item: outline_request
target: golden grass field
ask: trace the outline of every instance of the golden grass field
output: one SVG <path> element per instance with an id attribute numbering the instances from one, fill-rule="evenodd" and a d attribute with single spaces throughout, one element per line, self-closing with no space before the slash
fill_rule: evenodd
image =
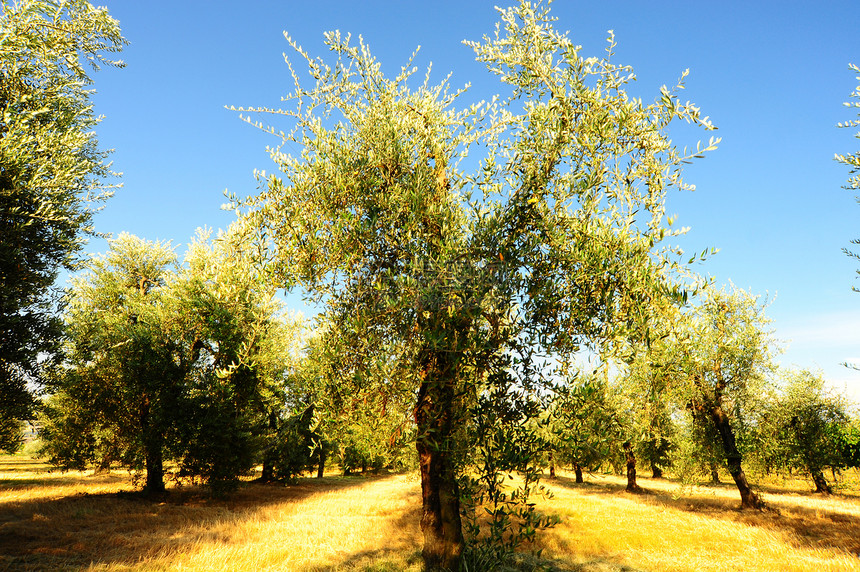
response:
<path id="1" fill-rule="evenodd" d="M 103 474 L 49 472 L 48 466 L 21 454 L 0 456 L 0 570 L 177 571 L 420 571 L 419 484 L 417 475 L 307 478 L 295 486 L 285 487 L 248 483 L 225 499 L 213 499 L 196 487 L 174 488 L 158 502 L 137 496 L 126 472 Z M 621 477 L 588 474 L 585 484 L 578 485 L 563 472 L 558 479 L 546 481 L 555 496 L 539 503 L 542 511 L 560 515 L 563 523 L 539 537 L 550 570 L 587 572 L 790 571 L 860 571 L 860 495 L 856 473 L 850 476 L 856 483 L 829 497 L 810 494 L 803 481 L 759 486 L 770 508 L 764 512 L 740 511 L 736 490 L 729 486 L 699 486 L 681 491 L 674 481 L 641 479 L 646 494 L 627 494 Z"/>

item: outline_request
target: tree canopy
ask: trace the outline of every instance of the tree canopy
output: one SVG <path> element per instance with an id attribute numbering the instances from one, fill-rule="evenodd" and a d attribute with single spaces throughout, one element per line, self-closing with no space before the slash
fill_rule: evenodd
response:
<path id="1" fill-rule="evenodd" d="M 116 463 L 145 472 L 145 491 L 156 493 L 164 491 L 164 460 L 176 461 L 180 474 L 199 478 L 216 487 L 228 487 L 257 463 L 265 444 L 261 440 L 270 411 L 279 409 L 284 401 L 286 373 L 295 363 L 302 323 L 282 316 L 273 289 L 261 285 L 248 260 L 223 234 L 212 244 L 204 232 L 192 244 L 181 266 L 169 244 L 148 242 L 126 233 L 111 241 L 111 251 L 89 263 L 88 272 L 73 281 L 64 315 L 68 332 L 63 361 L 56 369 L 44 435 L 46 450 L 54 462 L 66 467 Z"/>
<path id="2" fill-rule="evenodd" d="M 74 269 L 86 237 L 95 233 L 91 216 L 113 192 L 105 180 L 112 175 L 105 151 L 99 149 L 93 130 L 101 119 L 92 111 L 90 70 L 98 70 L 100 65 L 122 66 L 122 61 L 108 59 L 125 45 L 117 22 L 104 10 L 81 0 L 27 0 L 2 3 L 0 15 L 0 390 L 5 398 L 0 403 L 1 417 L 24 418 L 33 415 L 27 385 L 40 379 L 40 354 L 54 350 L 60 332 L 49 290 L 61 268 Z"/>
<path id="3" fill-rule="evenodd" d="M 323 301 L 329 347 L 337 349 L 333 363 L 345 383 L 368 384 L 381 363 L 396 363 L 395 382 L 412 387 L 423 491 L 424 556 L 429 566 L 455 567 L 463 548 L 456 477 L 468 458 L 455 443 L 474 402 L 497 387 L 530 388 L 547 376 L 546 357 L 567 365 L 583 347 L 597 348 L 633 336 L 647 336 L 646 317 L 653 299 L 683 300 L 678 251 L 664 241 L 677 235 L 664 213 L 664 197 L 670 188 L 688 188 L 681 179 L 682 164 L 715 147 L 717 139 L 685 155 L 673 146 L 665 130 L 677 119 L 709 129 L 713 127 L 693 104 L 680 102 L 674 89 L 663 88 L 654 103 L 647 104 L 625 93 L 633 71 L 612 61 L 615 40 L 610 36 L 605 58 L 584 57 L 570 39 L 554 29 L 548 9 L 524 2 L 502 12 L 498 32 L 468 45 L 507 91 L 489 102 L 459 106 L 466 93 L 447 84 L 418 80 L 411 58 L 395 77 L 387 78 L 365 44 L 333 31 L 324 37 L 334 59 L 315 59 L 291 41 L 310 78 L 306 88 L 297 65 L 288 60 L 295 85 L 282 110 L 242 109 L 242 113 L 271 113 L 286 126 L 258 125 L 276 134 L 283 144 L 271 154 L 282 173 L 264 178 L 261 194 L 236 203 L 248 225 L 258 228 L 266 261 L 283 286 L 301 285 L 313 299 Z"/>

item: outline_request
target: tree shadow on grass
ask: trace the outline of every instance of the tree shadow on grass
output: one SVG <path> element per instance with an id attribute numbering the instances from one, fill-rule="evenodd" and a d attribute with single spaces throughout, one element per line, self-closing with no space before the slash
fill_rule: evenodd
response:
<path id="1" fill-rule="evenodd" d="M 561 476 L 550 482 L 555 485 L 579 491 L 583 494 L 607 496 L 623 494 L 637 502 L 693 513 L 720 520 L 729 520 L 786 534 L 796 546 L 820 549 L 834 549 L 844 551 L 860 556 L 860 520 L 854 512 L 833 507 L 806 507 L 790 501 L 799 498 L 845 500 L 857 502 L 856 497 L 841 497 L 837 495 L 822 497 L 813 493 L 799 493 L 795 490 L 787 491 L 772 486 L 755 488 L 765 491 L 766 508 L 762 511 L 740 509 L 740 498 L 688 496 L 662 490 L 645 490 L 643 494 L 626 494 L 624 485 L 613 483 L 577 483 L 572 479 Z M 700 485 L 700 488 L 733 489 L 733 485 L 724 483 L 720 485 Z"/>
<path id="2" fill-rule="evenodd" d="M 245 483 L 236 491 L 222 498 L 214 498 L 202 487 L 172 488 L 160 498 L 152 499 L 133 491 L 91 494 L 83 493 L 48 499 L 14 499 L 0 504 L 0 571 L 77 570 L 89 567 L 91 563 L 134 566 L 168 552 L 181 552 L 184 544 L 190 548 L 201 542 L 214 541 L 230 542 L 230 538 L 217 538 L 226 525 L 253 519 L 266 507 L 283 503 L 299 502 L 314 494 L 343 490 L 372 482 L 387 477 L 326 477 L 322 479 L 301 479 L 297 485 L 285 486 Z"/>
<path id="3" fill-rule="evenodd" d="M 577 483 L 575 479 L 563 475 L 559 475 L 553 478 L 545 479 L 543 482 L 547 484 L 556 485 L 569 489 L 578 490 L 592 494 L 612 495 L 626 492 L 626 485 L 620 483 L 606 482 L 595 482 L 587 480 L 581 483 Z M 651 494 L 647 488 L 643 488 L 641 494 Z"/>

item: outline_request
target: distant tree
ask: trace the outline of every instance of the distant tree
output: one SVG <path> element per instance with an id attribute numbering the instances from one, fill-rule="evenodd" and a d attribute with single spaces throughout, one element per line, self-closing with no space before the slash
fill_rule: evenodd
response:
<path id="1" fill-rule="evenodd" d="M 284 368 L 288 367 L 296 342 L 296 326 L 279 318 L 273 290 L 253 287 L 259 277 L 244 263 L 248 259 L 223 236 L 210 245 L 205 233 L 192 243 L 181 269 L 171 248 L 165 243 L 151 243 L 124 233 L 111 242 L 110 252 L 91 261 L 86 274 L 73 280 L 65 313 L 68 332 L 65 360 L 58 370 L 54 394 L 48 404 L 45 431 L 46 453 L 60 466 L 81 468 L 89 464 L 108 465 L 113 462 L 145 471 L 145 491 L 156 494 L 164 490 L 164 460 L 178 462 L 181 474 L 200 478 L 219 490 L 232 485 L 259 460 L 268 411 L 284 400 Z"/>
<path id="2" fill-rule="evenodd" d="M 855 412 L 849 424 L 841 427 L 838 442 L 844 468 L 849 468 L 860 469 L 860 419 Z"/>
<path id="3" fill-rule="evenodd" d="M 704 476 L 709 476 L 711 484 L 721 484 L 720 469 L 726 465 L 726 455 L 723 445 L 723 440 L 718 428 L 711 421 L 706 411 L 695 408 L 691 402 L 687 402 L 687 418 L 683 430 L 679 433 L 678 454 L 673 456 L 673 464 L 683 480 L 690 480 Z"/>
<path id="4" fill-rule="evenodd" d="M 185 382 L 187 392 L 184 398 L 188 417 L 181 425 L 184 432 L 179 453 L 181 473 L 202 477 L 212 487 L 221 490 L 235 487 L 239 476 L 248 472 L 260 461 L 270 412 L 283 408 L 289 375 L 296 369 L 304 336 L 304 323 L 300 317 L 283 314 L 283 307 L 275 297 L 275 289 L 268 285 L 239 239 L 242 230 L 235 226 L 228 231 L 219 233 L 213 241 L 208 231 L 200 231 L 190 245 L 181 267 L 167 286 L 174 312 L 165 317 L 164 327 L 191 359 Z"/>
<path id="5" fill-rule="evenodd" d="M 75 268 L 86 237 L 93 234 L 92 215 L 112 191 L 103 181 L 112 174 L 92 132 L 101 119 L 92 111 L 89 69 L 98 70 L 100 65 L 122 66 L 122 62 L 106 59 L 125 45 L 118 24 L 104 9 L 96 9 L 83 0 L 24 0 L 16 2 L 0 2 L 0 188 L 0 396 L 0 423 L 32 417 L 34 403 L 27 386 L 42 380 L 46 357 L 57 349 L 61 325 L 55 314 L 56 293 L 50 290 L 59 270 Z"/>
<path id="6" fill-rule="evenodd" d="M 607 461 L 620 450 L 623 440 L 621 422 L 612 399 L 606 380 L 594 375 L 583 380 L 570 382 L 560 389 L 549 410 L 550 450 L 553 454 L 553 461 L 559 464 L 569 466 L 574 470 L 576 483 L 583 483 L 583 470 L 592 470 Z"/>
<path id="7" fill-rule="evenodd" d="M 661 241 L 676 234 L 664 218 L 664 195 L 670 187 L 684 187 L 680 172 L 684 162 L 715 146 L 716 141 L 685 156 L 673 147 L 665 130 L 676 118 L 711 128 L 695 105 L 680 103 L 674 91 L 664 87 L 655 103 L 646 105 L 624 92 L 632 71 L 607 58 L 583 58 L 571 39 L 555 30 L 547 10 L 524 2 L 502 13 L 497 36 L 468 44 L 509 92 L 489 105 L 453 109 L 459 98 L 446 84 L 415 83 L 411 62 L 394 79 L 386 78 L 365 44 L 355 45 L 337 32 L 325 35 L 334 62 L 313 59 L 294 43 L 299 59 L 307 63 L 311 86 L 305 87 L 293 65 L 296 92 L 284 99 L 292 108 L 274 112 L 289 124 L 280 133 L 284 145 L 271 154 L 283 173 L 266 178 L 259 196 L 236 202 L 246 220 L 260 229 L 264 253 L 283 286 L 301 284 L 314 299 L 323 301 L 344 385 L 368 386 L 378 363 L 396 363 L 398 374 L 384 378 L 408 386 L 417 430 L 416 444 L 422 483 L 423 556 L 428 569 L 458 568 L 464 547 L 457 476 L 467 469 L 470 457 L 461 447 L 482 395 L 504 400 L 520 391 L 534 391 L 544 377 L 542 355 L 568 364 L 584 345 L 595 347 L 644 333 L 647 309 L 655 298 L 682 297 L 673 272 L 680 267 L 676 252 Z M 486 154 L 473 175 L 461 171 L 458 162 L 469 150 Z"/>
<path id="8" fill-rule="evenodd" d="M 383 360 L 376 362 L 371 369 L 363 371 L 361 378 L 346 382 L 343 378 L 344 366 L 342 360 L 344 356 L 337 341 L 328 335 L 328 329 L 323 325 L 319 330 L 322 334 L 311 341 L 307 357 L 300 370 L 300 378 L 292 389 L 302 393 L 302 399 L 314 405 L 314 427 L 319 436 L 318 443 L 323 449 L 315 453 L 338 453 L 341 470 L 346 474 L 359 470 L 390 468 L 396 470 L 415 466 L 414 419 L 412 409 L 413 396 L 396 363 Z M 372 382 L 363 376 L 372 377 Z"/>
<path id="9" fill-rule="evenodd" d="M 53 462 L 66 467 L 78 467 L 118 452 L 117 461 L 134 468 L 144 468 L 146 475 L 145 490 L 150 493 L 163 492 L 164 453 L 178 444 L 177 421 L 186 417 L 181 408 L 190 356 L 183 356 L 177 341 L 170 337 L 164 326 L 172 309 L 166 292 L 168 276 L 177 263 L 175 254 L 168 244 L 146 242 L 126 233 L 111 241 L 110 252 L 92 260 L 85 275 L 73 279 L 65 312 L 69 343 L 57 381 L 56 394 L 49 406 L 45 428 L 46 450 Z"/>
<path id="10" fill-rule="evenodd" d="M 784 372 L 781 392 L 762 413 L 760 423 L 771 458 L 777 459 L 782 468 L 796 468 L 808 474 L 812 479 L 817 493 L 831 493 L 832 489 L 824 474 L 825 469 L 838 469 L 848 465 L 843 455 L 843 437 L 850 421 L 844 399 L 840 396 L 827 391 L 824 378 L 820 375 L 806 370 Z"/>
<path id="11" fill-rule="evenodd" d="M 706 291 L 700 303 L 694 307 L 685 331 L 675 349 L 680 357 L 682 375 L 679 379 L 681 394 L 689 407 L 693 423 L 709 423 L 716 430 L 728 470 L 738 488 L 744 508 L 760 508 L 763 502 L 752 490 L 742 466 L 743 456 L 738 437 L 745 434 L 745 422 L 749 417 L 750 405 L 764 382 L 771 367 L 772 340 L 767 329 L 768 320 L 764 313 L 764 305 L 755 297 L 741 290 L 719 291 L 710 289 Z M 701 435 L 708 435 L 710 431 L 704 430 Z"/>
<path id="12" fill-rule="evenodd" d="M 22 444 L 22 438 L 24 431 L 24 423 L 20 420 L 13 417 L 3 417 L 0 421 L 0 450 L 9 453 L 13 453 L 19 450 Z"/>
<path id="13" fill-rule="evenodd" d="M 625 367 L 626 371 L 621 377 L 617 386 L 619 418 L 631 443 L 632 452 L 641 460 L 647 463 L 651 470 L 653 478 L 662 478 L 664 470 L 671 466 L 671 454 L 675 447 L 676 430 L 673 416 L 675 405 L 670 396 L 672 381 L 671 368 L 664 368 L 651 358 L 649 348 L 644 348 L 642 352 Z"/>
<path id="14" fill-rule="evenodd" d="M 314 407 L 311 403 L 303 409 L 293 412 L 285 410 L 272 421 L 263 459 L 263 470 L 260 478 L 261 482 L 293 482 L 300 474 L 313 468 L 318 468 L 318 476 L 322 477 L 325 456 L 320 454 L 327 452 L 320 444 L 322 437 L 314 429 Z"/>

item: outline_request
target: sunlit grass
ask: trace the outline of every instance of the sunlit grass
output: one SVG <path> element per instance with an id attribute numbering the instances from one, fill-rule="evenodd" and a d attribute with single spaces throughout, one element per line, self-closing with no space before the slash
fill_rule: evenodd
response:
<path id="1" fill-rule="evenodd" d="M 555 496 L 548 506 L 562 517 L 563 524 L 546 533 L 541 542 L 546 551 L 572 564 L 598 559 L 643 570 L 676 571 L 715 571 L 736 570 L 759 571 L 831 571 L 860 570 L 860 500 L 855 496 L 818 497 L 812 495 L 764 493 L 770 509 L 762 512 L 740 510 L 737 490 L 730 486 L 700 486 L 682 491 L 676 483 L 664 480 L 639 479 L 647 494 L 633 495 L 625 492 L 623 479 L 612 476 L 593 477 L 585 485 L 575 485 L 570 477 L 563 475 L 556 482 L 548 481 Z"/>
<path id="2" fill-rule="evenodd" d="M 218 501 L 195 487 L 173 488 L 165 498 L 154 502 L 135 494 L 129 477 L 124 473 L 93 477 L 83 473 L 48 473 L 38 464 L 26 466 L 21 458 L 2 456 L 0 464 L 0 569 L 21 570 L 228 570 L 232 571 L 287 570 L 397 570 L 420 569 L 418 514 L 421 487 L 413 474 L 389 477 L 305 479 L 291 488 L 247 483 L 236 493 Z"/>
<path id="3" fill-rule="evenodd" d="M 161 500 L 148 500 L 135 493 L 129 477 L 124 471 L 96 477 L 86 473 L 48 473 L 45 466 L 22 456 L 1 456 L 0 461 L 0 570 L 185 571 L 420 571 L 421 535 L 419 529 L 420 484 L 416 475 L 307 479 L 290 488 L 246 483 L 235 494 L 216 500 L 197 487 L 174 488 Z M 860 497 L 854 489 L 832 496 L 811 495 L 803 482 L 782 482 L 763 487 L 769 511 L 740 511 L 736 490 L 730 486 L 697 486 L 682 491 L 674 481 L 641 479 L 646 495 L 624 493 L 621 477 L 590 475 L 585 485 L 574 484 L 572 476 L 561 472 L 559 480 L 547 480 L 555 498 L 540 502 L 540 510 L 560 515 L 564 522 L 543 534 L 539 546 L 556 570 L 598 571 L 841 571 L 860 570 Z"/>

